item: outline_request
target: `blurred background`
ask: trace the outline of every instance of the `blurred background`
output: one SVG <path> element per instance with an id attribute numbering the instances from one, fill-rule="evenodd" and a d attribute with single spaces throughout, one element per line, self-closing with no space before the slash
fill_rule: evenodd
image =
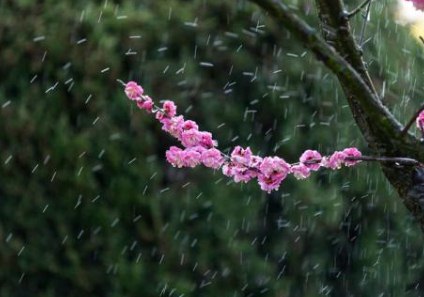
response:
<path id="1" fill-rule="evenodd" d="M 278 192 L 268 195 L 260 191 L 257 184 L 235 184 L 220 173 L 204 168 L 176 169 L 165 162 L 164 151 L 177 142 L 163 132 L 157 122 L 126 99 L 117 79 L 138 81 L 155 100 L 174 99 L 184 117 L 197 120 L 202 130 L 212 131 L 221 149 L 230 149 L 236 145 L 249 146 L 260 155 L 278 155 L 293 163 L 305 149 L 316 149 L 325 154 L 350 146 L 357 146 L 366 154 L 368 150 L 354 123 L 343 95 L 335 78 L 284 29 L 247 1 L 199 0 L 88 1 L 84 0 L 0 0 L 0 296 L 105 296 L 109 297 L 138 296 L 235 296 L 422 296 L 424 291 L 423 235 L 375 164 L 365 164 L 333 172 L 322 170 L 303 182 L 288 177 Z M 364 55 L 377 88 L 397 117 L 405 123 L 422 102 L 423 92 L 424 47 L 417 38 L 422 18 L 411 17 L 411 10 L 394 1 L 374 1 L 365 34 Z M 313 26 L 319 28 L 316 8 L 311 0 L 292 0 L 292 7 Z M 352 21 L 356 37 L 360 32 L 362 18 L 359 14 Z M 362 1 L 346 1 L 350 10 Z"/>

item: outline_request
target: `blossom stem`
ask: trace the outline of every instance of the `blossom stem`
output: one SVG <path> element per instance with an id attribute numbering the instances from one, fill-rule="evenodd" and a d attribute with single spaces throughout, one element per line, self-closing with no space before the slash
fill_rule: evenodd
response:
<path id="1" fill-rule="evenodd" d="M 395 163 L 403 165 L 409 165 L 413 166 L 420 165 L 422 164 L 418 161 L 412 158 L 402 157 L 384 157 L 366 156 L 363 156 L 359 157 L 349 157 L 345 159 L 354 161 L 355 160 L 366 161 L 370 162 L 371 161 L 387 163 Z"/>
<path id="2" fill-rule="evenodd" d="M 422 165 L 420 162 L 414 159 L 405 157 L 386 157 L 364 156 L 359 156 L 357 157 L 346 157 L 347 162 L 348 161 L 358 161 L 373 162 L 391 163 L 395 163 L 403 165 L 408 165 L 413 166 Z M 321 162 L 321 160 L 312 160 L 304 162 L 306 164 L 316 164 Z"/>
<path id="3" fill-rule="evenodd" d="M 366 14 L 365 12 L 364 21 L 361 30 L 360 36 L 360 40 L 359 43 L 361 48 L 362 48 L 366 25 L 368 21 L 368 17 L 370 12 L 371 2 L 372 1 L 369 1 L 363 6 L 367 5 Z"/>
<path id="4" fill-rule="evenodd" d="M 367 4 L 371 2 L 371 0 L 366 0 L 363 2 L 356 8 L 352 11 L 348 13 L 347 12 L 347 17 L 350 18 L 354 17 L 357 13 L 361 11 Z"/>
<path id="5" fill-rule="evenodd" d="M 415 121 L 416 119 L 423 110 L 424 112 L 424 103 L 416 112 L 414 115 L 403 129 L 401 132 L 401 137 L 404 137 L 407 133 Z"/>

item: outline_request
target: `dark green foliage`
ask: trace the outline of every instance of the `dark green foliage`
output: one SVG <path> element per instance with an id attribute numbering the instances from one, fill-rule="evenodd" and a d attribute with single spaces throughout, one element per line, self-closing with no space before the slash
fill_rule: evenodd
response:
<path id="1" fill-rule="evenodd" d="M 118 80 L 139 80 L 153 99 L 173 98 L 186 118 L 196 119 L 203 130 L 212 131 L 223 149 L 240 144 L 263 154 L 277 154 L 294 163 L 304 149 L 311 148 L 327 153 L 354 145 L 366 150 L 337 83 L 329 73 L 282 28 L 278 27 L 255 7 L 244 1 L 48 1 L 5 1 L 0 2 L 0 296 L 316 296 L 320 295 L 341 296 L 418 296 L 422 286 L 415 284 L 423 276 L 422 235 L 374 163 L 336 172 L 320 171 L 307 181 L 287 180 L 278 193 L 264 195 L 255 184 L 240 185 L 231 183 L 219 173 L 203 168 L 176 170 L 164 161 L 164 150 L 177 143 L 165 134 L 151 117 L 136 109 L 125 98 Z M 422 92 L 422 52 L 407 33 L 407 28 L 395 26 L 388 2 L 375 5 L 374 16 L 385 16 L 373 20 L 368 27 L 368 35 L 379 37 L 368 43 L 365 52 L 378 88 L 386 81 L 385 101 L 405 121 L 419 104 L 416 99 Z M 317 18 L 307 13 L 309 3 L 298 3 L 299 11 L 316 27 Z M 202 67 L 201 62 L 213 63 L 213 67 Z"/>

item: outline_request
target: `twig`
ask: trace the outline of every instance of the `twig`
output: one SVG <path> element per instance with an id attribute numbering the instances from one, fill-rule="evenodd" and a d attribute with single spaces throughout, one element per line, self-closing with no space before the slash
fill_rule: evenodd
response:
<path id="1" fill-rule="evenodd" d="M 360 156 L 358 157 L 346 157 L 345 160 L 350 161 L 357 161 L 374 162 L 391 163 L 395 163 L 403 165 L 408 165 L 415 166 L 422 165 L 420 162 L 414 159 L 405 157 L 386 157 L 364 156 Z M 302 163 L 306 164 L 317 164 L 321 162 L 321 160 L 310 160 Z"/>
<path id="2" fill-rule="evenodd" d="M 360 39 L 359 44 L 362 49 L 363 44 L 363 40 L 365 32 L 365 30 L 369 14 L 370 13 L 371 1 L 369 1 L 369 2 L 364 5 L 367 5 L 366 13 L 365 13 L 363 25 L 362 24 Z"/>
<path id="3" fill-rule="evenodd" d="M 346 17 L 350 19 L 351 18 L 357 14 L 359 12 L 368 4 L 372 1 L 370 0 L 366 0 L 362 3 L 356 8 L 352 11 L 348 13 L 347 13 Z"/>
<path id="4" fill-rule="evenodd" d="M 116 79 L 116 81 L 124 87 L 126 86 L 126 83 L 123 81 L 119 79 Z"/>
<path id="5" fill-rule="evenodd" d="M 418 161 L 414 159 L 405 157 L 380 157 L 366 156 L 363 156 L 359 157 L 349 157 L 345 159 L 354 161 L 357 160 L 366 161 L 370 162 L 371 161 L 387 163 L 395 163 L 405 165 L 410 165 L 414 166 L 422 164 Z"/>
<path id="6" fill-rule="evenodd" d="M 423 43 L 424 45 L 424 38 L 421 36 L 419 36 L 419 38 Z"/>
<path id="7" fill-rule="evenodd" d="M 412 126 L 416 119 L 419 115 L 424 109 L 424 105 L 422 105 L 416 112 L 414 115 L 403 129 L 401 132 L 401 137 L 404 137 L 406 135 L 410 128 Z"/>

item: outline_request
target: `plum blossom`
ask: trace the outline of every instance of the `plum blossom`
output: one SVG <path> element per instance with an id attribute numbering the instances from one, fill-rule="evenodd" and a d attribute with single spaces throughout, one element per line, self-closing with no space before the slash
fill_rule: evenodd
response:
<path id="1" fill-rule="evenodd" d="M 310 167 L 302 163 L 298 164 L 291 167 L 291 172 L 297 180 L 298 179 L 305 179 L 309 177 L 310 175 Z"/>
<path id="2" fill-rule="evenodd" d="M 321 162 L 321 165 L 324 167 L 334 169 L 340 169 L 343 164 L 345 161 L 346 156 L 343 152 L 337 151 L 336 151 L 329 157 L 324 157 Z"/>
<path id="3" fill-rule="evenodd" d="M 167 101 L 164 101 L 163 106 L 162 108 L 165 114 L 168 118 L 171 118 L 175 116 L 177 108 L 174 102 L 169 100 L 165 100 Z"/>
<path id="4" fill-rule="evenodd" d="M 181 139 L 181 135 L 183 128 L 184 119 L 183 116 L 176 116 L 169 119 L 162 119 L 161 122 L 163 124 L 162 129 L 167 132 L 174 137 L 178 139 Z"/>
<path id="5" fill-rule="evenodd" d="M 236 165 L 233 169 L 233 178 L 235 182 L 242 182 L 246 183 L 252 179 L 257 177 L 258 173 L 257 171 L 248 167 L 241 165 L 237 166 Z"/>
<path id="6" fill-rule="evenodd" d="M 233 150 L 231 154 L 231 160 L 236 163 L 246 165 L 244 166 L 249 166 L 251 160 L 252 154 L 252 153 L 249 147 L 248 147 L 245 149 L 244 149 L 240 146 L 236 146 Z"/>
<path id="7" fill-rule="evenodd" d="M 422 132 L 424 132 L 424 110 L 422 111 L 421 111 L 416 119 L 416 125 L 418 129 Z"/>
<path id="8" fill-rule="evenodd" d="M 195 167 L 201 163 L 201 153 L 199 153 L 196 149 L 188 148 L 190 149 L 185 149 L 182 154 L 183 162 L 185 167 Z"/>
<path id="9" fill-rule="evenodd" d="M 125 93 L 127 97 L 131 100 L 137 100 L 141 97 L 144 92 L 143 88 L 135 82 L 134 81 L 130 81 L 126 83 L 125 88 Z"/>
<path id="10" fill-rule="evenodd" d="M 171 146 L 166 152 L 166 158 L 167 160 L 172 166 L 177 167 L 179 168 L 184 167 L 184 163 L 182 155 L 183 150 L 182 149 L 175 146 Z"/>
<path id="11" fill-rule="evenodd" d="M 259 171 L 257 169 L 243 165 L 243 164 L 233 162 L 229 162 L 224 164 L 222 170 L 223 174 L 234 179 L 235 182 L 242 182 L 246 183 L 252 179 L 257 177 Z"/>
<path id="12" fill-rule="evenodd" d="M 252 168 L 259 170 L 259 168 L 263 160 L 263 158 L 260 158 L 262 157 L 256 155 L 252 155 L 250 159 L 249 167 Z"/>
<path id="13" fill-rule="evenodd" d="M 181 168 L 182 167 L 194 167 L 200 164 L 201 160 L 201 154 L 197 151 L 195 149 L 191 149 L 191 148 L 183 150 L 180 148 L 173 146 L 166 152 L 166 157 L 168 162 L 175 167 Z"/>
<path id="14" fill-rule="evenodd" d="M 149 96 L 146 96 L 146 99 L 142 100 L 137 100 L 137 104 L 138 108 L 145 110 L 150 113 L 152 112 L 154 104 L 152 100 Z"/>
<path id="15" fill-rule="evenodd" d="M 200 131 L 196 130 L 198 129 L 191 129 L 189 130 L 183 130 L 181 134 L 181 141 L 184 147 L 188 147 L 186 148 L 197 146 L 201 146 L 205 148 L 211 148 L 215 146 L 215 142 L 212 138 L 212 134 L 210 132 Z"/>
<path id="16" fill-rule="evenodd" d="M 260 169 L 260 173 L 258 177 L 259 184 L 262 190 L 269 192 L 273 190 L 277 190 L 282 182 L 287 176 L 290 171 L 290 165 L 282 159 L 278 157 L 265 157 L 262 162 L 259 168 Z"/>
<path id="17" fill-rule="evenodd" d="M 189 130 L 191 129 L 198 130 L 199 127 L 198 127 L 197 123 L 193 122 L 195 121 L 189 120 L 185 120 L 182 126 L 183 131 L 184 130 Z"/>
<path id="18" fill-rule="evenodd" d="M 201 157 L 201 161 L 203 165 L 210 168 L 217 169 L 221 167 L 224 162 L 224 158 L 219 150 L 215 148 L 211 148 L 206 150 L 202 152 Z"/>
<path id="19" fill-rule="evenodd" d="M 344 165 L 349 167 L 352 166 L 356 165 L 358 163 L 362 161 L 358 160 L 349 160 L 348 158 L 350 157 L 357 158 L 362 156 L 361 152 L 356 148 L 354 147 L 350 147 L 352 148 L 347 148 L 342 151 L 343 154 L 345 154 L 346 158 L 345 157 Z"/>
<path id="20" fill-rule="evenodd" d="M 202 131 L 200 132 L 199 133 L 199 144 L 204 147 L 207 148 L 211 148 L 215 146 L 216 146 L 216 141 L 213 140 L 212 135 L 210 132 L 206 132 Z"/>
<path id="21" fill-rule="evenodd" d="M 316 171 L 320 168 L 320 164 L 322 157 L 320 153 L 318 151 L 314 150 L 306 150 L 301 156 L 299 160 L 300 160 L 300 164 L 301 163 L 311 170 Z M 315 161 L 317 163 L 311 163 Z"/>

